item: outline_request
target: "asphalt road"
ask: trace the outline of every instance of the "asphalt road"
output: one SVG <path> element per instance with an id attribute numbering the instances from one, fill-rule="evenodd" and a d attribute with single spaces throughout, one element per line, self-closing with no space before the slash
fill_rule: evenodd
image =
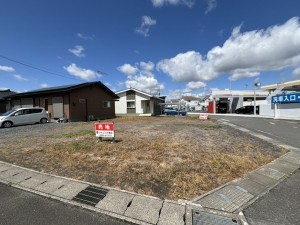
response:
<path id="1" fill-rule="evenodd" d="M 300 170 L 298 169 L 297 171 L 274 188 L 243 211 L 250 225 L 300 225 Z M 250 130 L 258 132 L 271 138 L 276 139 L 286 144 L 300 148 L 300 121 L 275 120 L 273 119 L 255 118 L 239 117 L 215 116 L 233 124 L 244 127 Z"/>
<path id="2" fill-rule="evenodd" d="M 129 225 L 131 224 L 98 213 L 86 210 L 82 208 L 47 198 L 14 188 L 4 184 L 0 183 L 0 225 L 30 225 L 34 224 L 43 225 L 80 225 L 84 224 L 93 225 Z"/>
<path id="3" fill-rule="evenodd" d="M 242 117 L 224 116 L 214 115 L 213 118 L 223 119 L 227 122 L 244 127 L 253 131 L 255 131 L 269 137 L 280 141 L 283 143 L 296 147 L 300 147 L 300 121 L 284 120 L 278 120 L 261 118 L 249 117 Z"/>

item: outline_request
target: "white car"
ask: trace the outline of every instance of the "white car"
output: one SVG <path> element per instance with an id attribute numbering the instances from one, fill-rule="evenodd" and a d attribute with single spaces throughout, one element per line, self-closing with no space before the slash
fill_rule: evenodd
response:
<path id="1" fill-rule="evenodd" d="M 5 113 L 0 116 L 0 127 L 8 128 L 15 125 L 29 124 L 38 123 L 43 123 L 43 124 L 48 122 L 48 115 L 45 109 L 43 108 L 21 108 L 17 109 L 14 109 L 9 111 Z"/>

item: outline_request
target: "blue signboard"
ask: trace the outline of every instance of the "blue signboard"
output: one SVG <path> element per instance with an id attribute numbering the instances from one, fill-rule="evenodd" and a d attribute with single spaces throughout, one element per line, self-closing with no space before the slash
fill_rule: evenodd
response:
<path id="1" fill-rule="evenodd" d="M 291 94 L 284 94 L 280 95 L 272 96 L 272 104 L 290 103 L 300 103 L 300 93 L 295 93 Z"/>

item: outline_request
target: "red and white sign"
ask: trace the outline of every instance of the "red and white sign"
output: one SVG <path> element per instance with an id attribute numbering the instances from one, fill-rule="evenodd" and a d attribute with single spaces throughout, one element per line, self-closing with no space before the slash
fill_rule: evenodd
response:
<path id="1" fill-rule="evenodd" d="M 107 138 L 114 138 L 114 123 L 95 123 L 95 127 L 96 137 Z"/>
<path id="2" fill-rule="evenodd" d="M 208 114 L 200 114 L 199 117 L 200 120 L 207 120 L 208 118 Z"/>

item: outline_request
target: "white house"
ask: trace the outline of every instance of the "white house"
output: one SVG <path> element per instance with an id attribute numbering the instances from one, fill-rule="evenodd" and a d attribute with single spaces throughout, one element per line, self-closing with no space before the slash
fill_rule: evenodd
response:
<path id="1" fill-rule="evenodd" d="M 195 110 L 195 106 L 196 108 L 199 104 L 200 106 L 200 101 L 201 99 L 197 97 L 191 96 L 183 96 L 180 101 L 180 102 L 184 103 L 186 108 L 188 108 L 192 110 Z"/>
<path id="2" fill-rule="evenodd" d="M 131 88 L 124 90 L 114 93 L 120 97 L 118 101 L 115 102 L 115 112 L 117 116 L 128 115 L 157 115 L 161 114 L 161 107 L 158 103 L 163 103 L 165 102 L 164 97 L 157 97 L 134 88 Z"/>

